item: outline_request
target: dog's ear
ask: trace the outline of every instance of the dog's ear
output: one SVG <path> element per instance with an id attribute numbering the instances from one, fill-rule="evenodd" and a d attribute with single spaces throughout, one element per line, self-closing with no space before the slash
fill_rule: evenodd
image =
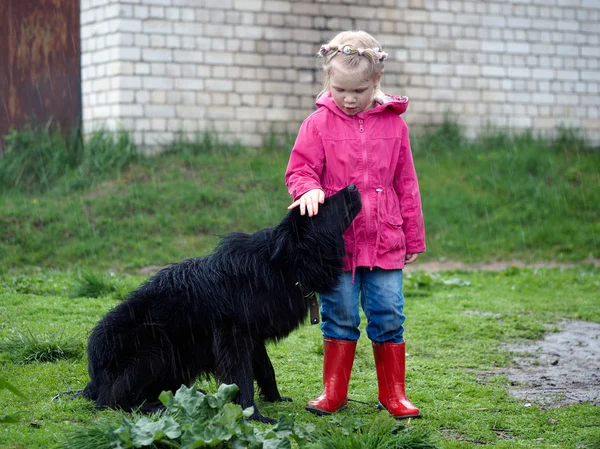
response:
<path id="1" fill-rule="evenodd" d="M 273 239 L 271 243 L 272 251 L 270 259 L 271 263 L 280 265 L 289 262 L 295 246 L 297 246 L 300 239 L 300 228 L 303 217 L 299 214 L 299 208 L 295 208 L 287 213 L 279 225 L 274 228 Z"/>

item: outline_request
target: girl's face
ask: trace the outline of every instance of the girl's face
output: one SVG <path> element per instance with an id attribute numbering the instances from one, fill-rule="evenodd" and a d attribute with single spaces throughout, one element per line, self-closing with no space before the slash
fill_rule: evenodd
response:
<path id="1" fill-rule="evenodd" d="M 360 71 L 352 72 L 334 66 L 329 76 L 330 86 L 330 90 L 332 98 L 338 107 L 345 113 L 352 116 L 369 109 L 373 107 L 374 98 L 376 90 L 382 75 L 381 72 L 377 77 L 365 78 L 364 72 Z"/>

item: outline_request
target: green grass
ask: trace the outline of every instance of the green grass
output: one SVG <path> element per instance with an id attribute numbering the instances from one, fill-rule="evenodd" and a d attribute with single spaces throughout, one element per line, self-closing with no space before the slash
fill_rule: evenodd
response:
<path id="1" fill-rule="evenodd" d="M 114 168 L 91 173 L 80 167 L 66 173 L 44 188 L 27 192 L 20 183 L 0 190 L 0 269 L 37 266 L 67 269 L 86 267 L 99 271 L 132 272 L 147 266 L 161 266 L 190 256 L 206 254 L 212 250 L 220 234 L 236 231 L 250 232 L 277 224 L 285 213 L 290 200 L 283 178 L 290 148 L 280 148 L 269 138 L 263 150 L 245 149 L 238 145 L 228 145 L 207 134 L 192 142 L 183 140 L 172 145 L 164 155 L 152 158 L 118 160 L 97 165 Z M 519 259 L 529 262 L 544 260 L 574 262 L 600 256 L 600 152 L 589 148 L 567 129 L 554 141 L 538 139 L 527 133 L 515 136 L 489 134 L 471 142 L 465 141 L 456 125 L 447 124 L 413 140 L 414 155 L 422 192 L 428 250 L 420 260 L 459 260 L 467 262 Z M 125 138 L 101 134 L 94 148 L 107 148 L 100 154 L 111 154 L 129 146 Z M 0 178 L 14 172 L 2 164 L 3 156 L 0 160 Z M 84 154 L 96 154 L 89 148 Z"/>
<path id="2" fill-rule="evenodd" d="M 552 409 L 528 407 L 508 394 L 509 381 L 501 372 L 512 362 L 502 343 L 538 339 L 564 318 L 600 322 L 599 294 L 600 272 L 584 260 L 600 257 L 600 152 L 587 146 L 575 132 L 563 128 L 555 140 L 539 139 L 528 133 L 513 136 L 491 132 L 468 142 L 455 124 L 449 122 L 412 140 L 425 214 L 428 250 L 419 260 L 458 260 L 466 262 L 505 260 L 572 262 L 576 268 L 523 270 L 512 268 L 499 272 L 452 272 L 433 274 L 409 270 L 405 281 L 408 359 L 407 387 L 410 399 L 421 408 L 425 418 L 407 422 L 389 432 L 377 433 L 387 425 L 376 408 L 377 389 L 372 350 L 364 335 L 359 342 L 351 383 L 349 408 L 333 417 L 316 417 L 304 411 L 305 402 L 321 392 L 322 340 L 318 327 L 306 325 L 286 339 L 269 347 L 282 393 L 295 399 L 293 403 L 272 404 L 257 402 L 265 415 L 291 414 L 299 426 L 314 426 L 322 447 L 395 447 L 382 434 L 421 439 L 451 449 L 478 447 L 560 449 L 600 446 L 600 409 L 587 403 Z M 140 272 L 212 251 L 220 234 L 236 231 L 250 232 L 279 223 L 290 201 L 283 180 L 291 142 L 269 135 L 262 149 L 247 149 L 203 133 L 194 141 L 179 140 L 162 155 L 151 158 L 139 156 L 126 134 L 99 133 L 84 146 L 74 135 L 65 138 L 48 131 L 28 130 L 8 136 L 8 152 L 0 157 L 0 418 L 18 423 L 0 426 L 0 448 L 21 449 L 61 447 L 70 431 L 90 430 L 90 437 L 100 437 L 97 431 L 118 422 L 122 415 L 112 410 L 97 411 L 86 399 L 51 398 L 60 391 L 83 388 L 88 378 L 83 347 L 94 324 L 147 276 Z M 202 381 L 199 387 L 216 392 L 215 382 Z M 8 384 L 25 394 L 25 398 L 14 395 Z"/>
<path id="3" fill-rule="evenodd" d="M 27 127 L 20 131 L 13 130 L 4 137 L 5 144 L 4 153 L 0 159 L 0 192 L 7 190 L 19 190 L 32 193 L 48 191 L 58 184 L 68 189 L 86 188 L 119 171 L 134 161 L 139 161 L 142 157 L 126 132 L 122 131 L 115 134 L 101 130 L 93 133 L 84 146 L 77 129 L 66 135 L 61 134 L 56 128 Z"/>
<path id="4" fill-rule="evenodd" d="M 115 276 L 114 273 L 100 273 L 89 270 L 84 270 L 75 283 L 72 289 L 71 297 L 93 297 L 112 296 L 118 299 L 124 299 L 134 286 L 129 279 L 124 280 Z"/>
<path id="5" fill-rule="evenodd" d="M 517 258 L 527 261 L 542 260 L 579 260 L 589 257 L 598 257 L 600 245 L 600 152 L 587 147 L 570 130 L 563 130 L 555 141 L 536 139 L 528 133 L 511 137 L 505 134 L 487 134 L 470 143 L 466 142 L 455 125 L 447 124 L 422 140 L 416 140 L 414 151 L 422 192 L 429 249 L 434 258 L 452 258 L 465 261 Z"/>
<path id="6" fill-rule="evenodd" d="M 84 344 L 78 339 L 73 338 L 63 333 L 48 333 L 44 334 L 34 333 L 31 329 L 27 328 L 23 332 L 19 332 L 12 336 L 5 342 L 0 344 L 0 353 L 8 356 L 10 361 L 17 364 L 22 364 L 40 362 L 53 362 L 65 359 L 77 359 L 82 357 L 84 352 Z"/>
<path id="7" fill-rule="evenodd" d="M 600 439 L 600 408 L 586 403 L 550 409 L 530 407 L 508 395 L 509 381 L 501 370 L 511 365 L 511 356 L 502 349 L 502 343 L 538 339 L 564 319 L 577 319 L 599 322 L 598 293 L 600 286 L 600 270 L 589 266 L 570 269 L 511 269 L 500 272 L 449 272 L 432 275 L 418 272 L 407 273 L 406 336 L 408 354 L 407 389 L 410 399 L 421 408 L 423 419 L 403 423 L 397 435 L 415 438 L 421 434 L 425 442 L 445 448 L 473 448 L 484 443 L 499 448 L 577 448 Z M 284 340 L 268 347 L 277 375 L 281 393 L 295 399 L 292 403 L 271 404 L 258 400 L 262 413 L 276 418 L 279 413 L 291 414 L 299 426 L 315 425 L 314 435 L 323 435 L 320 447 L 335 447 L 347 432 L 354 444 L 371 444 L 382 436 L 365 424 L 378 420 L 376 375 L 371 347 L 365 335 L 363 318 L 363 336 L 359 341 L 349 392 L 349 408 L 331 417 L 317 417 L 303 410 L 305 402 L 321 392 L 322 338 L 318 326 L 305 325 Z M 2 376 L 27 396 L 23 400 L 7 390 L 0 390 L 1 416 L 18 417 L 18 423 L 3 426 L 0 436 L 0 447 L 33 449 L 60 446 L 72 429 L 85 429 L 85 423 L 96 420 L 118 422 L 120 414 L 110 410 L 98 411 L 85 399 L 51 398 L 59 392 L 84 387 L 88 379 L 85 356 L 46 362 L 16 363 L 5 355 L 0 360 Z M 83 345 L 91 329 L 100 317 L 119 302 L 112 296 L 71 298 L 69 293 L 78 281 L 78 275 L 64 272 L 40 272 L 35 276 L 4 275 L 0 284 L 0 342 L 6 342 L 35 325 L 35 333 L 45 335 L 69 335 Z M 44 291 L 37 287 L 35 279 L 45 279 L 55 287 Z M 217 386 L 213 381 L 202 381 L 197 385 L 213 393 Z M 34 284 L 30 289 L 23 288 L 28 278 Z M 132 283 L 133 279 L 124 277 L 123 282 Z M 406 428 L 415 431 L 405 435 Z"/>

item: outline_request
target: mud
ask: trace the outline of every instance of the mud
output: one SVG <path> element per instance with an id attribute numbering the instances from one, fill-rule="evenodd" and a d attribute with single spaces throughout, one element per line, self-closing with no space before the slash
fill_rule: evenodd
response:
<path id="1" fill-rule="evenodd" d="M 501 372 L 507 376 L 510 382 L 509 392 L 512 396 L 522 400 L 527 404 L 534 404 L 543 408 L 556 407 L 585 402 L 600 406 L 600 323 L 580 321 L 570 321 L 561 323 L 559 332 L 548 332 L 544 339 L 530 344 L 506 344 L 504 349 L 515 355 L 513 366 Z"/>

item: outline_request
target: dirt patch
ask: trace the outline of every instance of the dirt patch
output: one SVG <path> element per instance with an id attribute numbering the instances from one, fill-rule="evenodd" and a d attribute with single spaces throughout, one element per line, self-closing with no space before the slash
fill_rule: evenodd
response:
<path id="1" fill-rule="evenodd" d="M 452 260 L 438 261 L 418 261 L 411 265 L 406 266 L 407 270 L 422 271 L 449 271 L 453 270 L 476 271 L 501 271 L 513 266 L 519 268 L 570 268 L 585 265 L 592 265 L 596 267 L 600 267 L 600 259 L 596 258 L 588 258 L 578 263 L 571 263 L 551 261 L 544 261 L 531 263 L 527 263 L 521 260 L 496 261 L 483 263 L 469 264 L 459 261 Z"/>
<path id="2" fill-rule="evenodd" d="M 548 333 L 543 340 L 527 344 L 512 344 L 503 346 L 506 350 L 515 353 L 514 365 L 501 373 L 506 375 L 510 382 L 509 394 L 526 402 L 546 408 L 563 406 L 577 403 L 588 402 L 600 407 L 600 323 L 581 321 L 570 321 L 561 323 L 559 332 Z"/>

